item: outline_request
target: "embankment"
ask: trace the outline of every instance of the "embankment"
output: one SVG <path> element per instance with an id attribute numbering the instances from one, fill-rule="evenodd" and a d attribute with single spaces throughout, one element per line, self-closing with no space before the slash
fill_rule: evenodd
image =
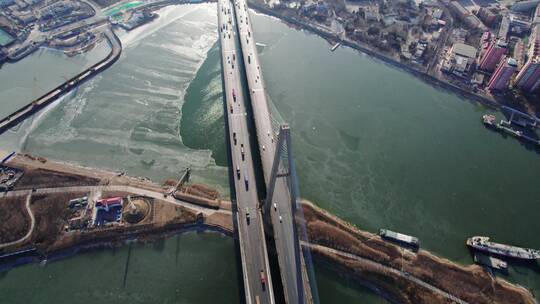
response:
<path id="1" fill-rule="evenodd" d="M 306 245 L 311 248 L 316 259 L 320 259 L 347 274 L 381 290 L 385 296 L 398 302 L 415 304 L 424 303 L 490 303 L 525 303 L 530 304 L 535 303 L 533 296 L 525 289 L 509 283 L 504 280 L 492 276 L 481 267 L 476 265 L 462 266 L 445 259 L 438 257 L 427 251 L 421 250 L 415 253 L 383 240 L 377 235 L 363 231 L 309 203 L 304 203 L 303 207 L 309 239 L 311 243 Z"/>
<path id="2" fill-rule="evenodd" d="M 34 114 L 38 112 L 65 94 L 71 91 L 84 82 L 108 68 L 117 61 L 121 54 L 122 48 L 120 40 L 113 31 L 109 29 L 104 33 L 111 47 L 111 52 L 102 60 L 68 80 L 64 83 L 53 89 L 37 99 L 26 105 L 4 118 L 0 120 L 0 135 L 12 127 L 15 126 Z"/>

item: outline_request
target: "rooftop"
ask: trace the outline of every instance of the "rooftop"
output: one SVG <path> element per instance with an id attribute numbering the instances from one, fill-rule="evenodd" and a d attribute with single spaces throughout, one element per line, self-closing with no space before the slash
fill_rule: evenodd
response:
<path id="1" fill-rule="evenodd" d="M 457 55 L 470 58 L 475 58 L 476 56 L 477 51 L 475 47 L 466 44 L 460 43 L 455 43 L 452 48 L 452 52 Z"/>

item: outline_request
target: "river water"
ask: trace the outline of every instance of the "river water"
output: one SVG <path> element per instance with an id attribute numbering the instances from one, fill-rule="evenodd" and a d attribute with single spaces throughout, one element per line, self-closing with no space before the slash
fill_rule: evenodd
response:
<path id="1" fill-rule="evenodd" d="M 270 17 L 255 14 L 253 24 L 257 41 L 266 45 L 260 48 L 263 71 L 269 94 L 279 115 L 291 125 L 302 196 L 363 229 L 373 231 L 383 227 L 419 236 L 422 247 L 465 265 L 472 262 L 464 241 L 471 235 L 487 235 L 498 241 L 540 249 L 540 223 L 536 216 L 540 207 L 540 156 L 514 140 L 486 130 L 480 122 L 480 116 L 489 110 L 464 98 L 432 87 L 406 73 L 351 50 L 341 48 L 332 53 L 327 43 L 318 37 L 293 29 Z M 18 149 L 56 159 L 127 172 L 132 175 L 147 176 L 157 181 L 176 176 L 186 166 L 193 167 L 195 181 L 212 184 L 227 194 L 227 177 L 219 57 L 215 34 L 216 26 L 215 5 L 203 5 L 165 8 L 156 22 L 120 36 L 125 48 L 121 58 L 115 65 L 58 102 L 39 117 L 0 137 L 0 149 Z M 189 239 L 184 246 L 206 254 L 215 262 L 197 264 L 200 270 L 186 265 L 197 262 L 197 254 L 187 256 L 185 266 L 179 269 L 156 253 L 152 245 L 133 247 L 132 254 L 145 261 L 139 270 L 143 274 L 156 263 L 161 265 L 162 290 L 149 291 L 149 298 L 140 297 L 140 303 L 209 303 L 222 296 L 225 304 L 237 302 L 239 288 L 233 242 L 223 237 L 190 234 L 164 241 L 160 253 L 165 255 L 176 239 Z M 0 277 L 0 292 L 13 302 L 25 289 L 26 276 L 31 273 L 40 284 L 35 294 L 56 302 L 59 286 L 68 284 L 69 288 L 87 290 L 77 294 L 76 303 L 89 303 L 96 299 L 87 289 L 95 279 L 113 283 L 104 293 L 130 299 L 137 297 L 137 292 L 129 286 L 144 286 L 143 276 L 128 276 L 128 285 L 123 289 L 122 280 L 126 248 L 113 251 L 99 251 L 52 263 L 43 268 L 31 265 L 12 270 Z M 321 266 L 317 266 L 316 271 L 321 303 L 381 303 L 385 302 L 358 285 Z M 512 266 L 508 275 L 500 276 L 529 288 L 538 296 L 540 292 L 540 266 Z M 201 290 L 181 291 L 178 297 L 173 290 L 196 279 L 198 274 L 204 284 L 224 285 L 217 298 L 195 294 Z M 75 273 L 57 276 L 74 268 L 90 273 L 74 281 Z M 230 276 L 212 276 L 212 268 L 229 270 Z M 103 268 L 87 266 L 90 262 L 112 266 Z M 48 64 L 45 52 L 37 64 Z M 104 298 L 105 302 L 116 302 L 111 298 Z"/>

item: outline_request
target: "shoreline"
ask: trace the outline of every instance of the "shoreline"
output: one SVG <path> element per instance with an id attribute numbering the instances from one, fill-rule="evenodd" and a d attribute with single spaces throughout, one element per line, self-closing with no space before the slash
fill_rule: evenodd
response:
<path id="1" fill-rule="evenodd" d="M 299 28 L 317 36 L 325 40 L 337 41 L 342 43 L 342 46 L 346 46 L 352 49 L 378 60 L 382 63 L 398 69 L 404 72 L 409 73 L 435 88 L 441 88 L 451 93 L 456 94 L 462 97 L 479 102 L 488 107 L 499 110 L 504 104 L 500 103 L 493 99 L 477 94 L 438 78 L 423 71 L 421 71 L 405 63 L 400 62 L 388 56 L 352 41 L 348 40 L 344 40 L 337 36 L 336 34 L 324 31 L 306 22 L 287 16 L 258 3 L 249 0 L 249 4 L 252 9 L 262 14 L 277 18 L 289 26 L 293 25 Z"/>
<path id="2" fill-rule="evenodd" d="M 368 47 L 352 41 L 348 39 L 343 40 L 333 33 L 327 32 L 318 28 L 313 25 L 282 14 L 263 5 L 250 1 L 249 4 L 254 10 L 265 15 L 277 18 L 289 26 L 293 25 L 300 29 L 316 35 L 328 41 L 339 41 L 342 45 L 367 55 L 391 67 L 396 68 L 404 72 L 409 73 L 435 88 L 439 88 L 467 99 L 476 101 L 494 110 L 500 110 L 502 106 L 506 105 L 495 100 L 475 93 L 438 78 L 424 71 L 421 71 L 408 64 L 400 62 L 390 57 Z M 0 120 L 0 134 L 22 122 L 28 117 L 40 111 L 48 105 L 69 92 L 75 87 L 99 74 L 100 72 L 114 64 L 120 56 L 122 49 L 122 44 L 113 29 L 111 29 L 112 37 L 106 37 L 112 47 L 110 54 L 103 60 L 91 67 L 79 73 L 71 79 L 61 84 L 47 93 L 5 117 Z M 183 3 L 165 2 L 151 8 L 157 10 L 168 6 L 187 5 L 193 4 L 188 2 Z M 204 0 L 199 3 L 216 3 L 212 0 Z M 118 51 L 114 48 L 118 43 L 120 51 Z M 44 103 L 39 100 L 47 98 Z"/>
<path id="3" fill-rule="evenodd" d="M 0 272 L 8 271 L 17 267 L 39 263 L 46 261 L 46 263 L 60 261 L 74 257 L 79 254 L 92 253 L 90 252 L 105 250 L 111 250 L 125 246 L 134 243 L 143 245 L 173 237 L 193 233 L 214 233 L 235 239 L 234 232 L 218 225 L 201 223 L 182 225 L 178 227 L 173 227 L 156 233 L 150 232 L 146 235 L 131 234 L 121 238 L 112 240 L 99 240 L 95 243 L 83 244 L 78 244 L 65 248 L 45 253 L 41 253 L 35 248 L 31 248 L 30 255 L 27 255 L 28 251 L 25 250 L 5 258 L 0 258 Z"/>
<path id="4" fill-rule="evenodd" d="M 16 126 L 28 118 L 39 112 L 62 97 L 70 92 L 81 84 L 91 79 L 114 64 L 120 57 L 122 53 L 122 45 L 118 37 L 112 29 L 108 29 L 104 34 L 107 41 L 111 47 L 111 50 L 106 57 L 88 68 L 80 72 L 70 79 L 54 88 L 48 92 L 32 101 L 5 117 L 0 119 L 0 135 L 11 128 Z"/>
<path id="5" fill-rule="evenodd" d="M 94 250 L 113 249 L 132 243 L 147 243 L 181 234 L 193 232 L 216 233 L 236 239 L 234 228 L 232 206 L 214 206 L 204 203 L 162 196 L 171 189 L 165 185 L 161 186 L 150 181 L 126 176 L 117 176 L 112 172 L 53 161 L 27 155 L 17 155 L 3 165 L 25 170 L 21 178 L 15 183 L 15 188 L 0 198 L 19 197 L 32 193 L 38 203 L 33 205 L 33 212 L 45 227 L 46 235 L 39 229 L 35 229 L 30 238 L 22 244 L 1 251 L 7 258 L 0 259 L 0 271 L 8 271 L 16 267 L 45 260 L 56 261 Z M 479 265 L 461 265 L 422 249 L 416 252 L 407 250 L 393 243 L 384 240 L 374 233 L 364 231 L 306 200 L 302 201 L 303 219 L 309 242 L 302 242 L 302 250 L 308 250 L 317 262 L 329 265 L 332 271 L 351 277 L 354 281 L 371 289 L 381 296 L 404 304 L 461 303 L 482 303 L 491 304 L 516 303 L 531 304 L 536 303 L 534 296 L 525 288 L 498 277 L 493 277 Z M 150 202 L 150 210 L 142 221 L 132 224 L 123 222 L 118 225 L 77 229 L 65 232 L 63 223 L 66 218 L 58 211 L 67 209 L 67 200 L 89 193 L 90 198 L 98 189 L 104 197 L 146 194 Z M 54 201 L 55 203 L 40 211 L 39 206 Z M 31 192 L 28 187 L 38 188 Z M 199 198 L 204 199 L 203 192 Z"/>

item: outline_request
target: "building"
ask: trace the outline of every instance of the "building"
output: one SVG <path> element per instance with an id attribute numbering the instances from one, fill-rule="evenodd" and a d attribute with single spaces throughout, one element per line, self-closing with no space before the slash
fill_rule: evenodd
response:
<path id="1" fill-rule="evenodd" d="M 507 46 L 506 42 L 501 40 L 495 41 L 497 42 L 492 42 L 484 54 L 481 58 L 479 64 L 481 69 L 489 72 L 494 71 L 500 61 L 501 63 L 501 59 L 506 52 L 506 48 Z"/>
<path id="2" fill-rule="evenodd" d="M 379 22 L 380 20 L 379 8 L 378 5 L 370 5 L 363 7 L 363 8 L 365 19 L 366 21 Z"/>
<path id="3" fill-rule="evenodd" d="M 514 46 L 513 57 L 517 61 L 518 65 L 518 69 L 522 67 L 524 63 L 525 59 L 525 45 L 523 41 L 523 40 L 518 38 Z"/>
<path id="4" fill-rule="evenodd" d="M 518 74 L 515 81 L 515 86 L 522 90 L 526 92 L 532 92 L 540 88 L 540 56 L 533 57 L 535 58 L 530 58 L 521 69 Z"/>
<path id="5" fill-rule="evenodd" d="M 523 1 L 517 2 L 511 6 L 511 10 L 518 12 L 526 12 L 531 10 L 537 7 L 538 4 L 540 4 L 540 0 L 527 0 Z"/>
<path id="6" fill-rule="evenodd" d="M 438 8 L 434 9 L 432 13 L 432 17 L 436 19 L 442 19 L 442 18 L 444 11 L 442 9 Z"/>
<path id="7" fill-rule="evenodd" d="M 101 209 L 103 209 L 107 211 L 112 208 L 120 206 L 119 207 L 123 206 L 122 205 L 122 198 L 120 197 L 112 197 L 114 198 L 103 199 L 96 201 L 95 206 L 98 210 Z"/>
<path id="8" fill-rule="evenodd" d="M 505 16 L 505 17 L 502 18 L 498 33 L 497 38 L 500 40 L 506 41 L 510 28 L 510 18 L 509 18 Z"/>
<path id="9" fill-rule="evenodd" d="M 492 39 L 492 36 L 490 32 L 488 31 L 489 32 L 484 32 L 482 36 L 481 37 L 481 48 L 480 53 L 482 57 L 483 55 L 489 47 L 491 43 Z"/>
<path id="10" fill-rule="evenodd" d="M 95 205 L 96 211 L 95 226 L 102 226 L 108 223 L 118 222 L 121 218 L 122 204 L 122 197 L 115 197 L 113 198 L 103 199 L 96 201 Z"/>
<path id="11" fill-rule="evenodd" d="M 485 7 L 481 7 L 478 12 L 478 16 L 481 21 L 488 26 L 490 26 L 491 27 L 495 22 L 497 18 L 496 14 L 495 14 L 489 9 Z"/>
<path id="12" fill-rule="evenodd" d="M 533 28 L 531 34 L 529 38 L 529 48 L 527 54 L 529 59 L 537 56 L 540 56 L 540 24 L 536 24 Z"/>
<path id="13" fill-rule="evenodd" d="M 442 71 L 454 74 L 458 76 L 462 77 L 469 72 L 471 66 L 474 62 L 476 58 L 477 50 L 472 46 L 461 43 L 455 43 L 452 47 L 447 58 L 446 59 L 441 68 Z"/>
<path id="14" fill-rule="evenodd" d="M 474 15 L 469 11 L 462 6 L 458 1 L 451 1 L 449 5 L 449 9 L 464 23 L 469 27 L 474 29 L 478 29 L 482 31 L 487 31 L 488 29 L 482 22 L 479 18 Z"/>
<path id="15" fill-rule="evenodd" d="M 522 16 L 514 14 L 510 15 L 510 20 L 511 32 L 519 35 L 524 33 L 528 33 L 531 29 L 531 22 L 528 21 L 528 16 Z"/>
<path id="16" fill-rule="evenodd" d="M 0 7 L 6 7 L 14 4 L 15 2 L 15 0 L 0 0 Z"/>
<path id="17" fill-rule="evenodd" d="M 517 67 L 517 63 L 512 57 L 507 59 L 503 59 L 500 63 L 490 79 L 487 86 L 490 91 L 502 91 L 507 89 L 511 79 Z"/>
<path id="18" fill-rule="evenodd" d="M 533 16 L 533 20 L 532 21 L 533 25 L 536 24 L 540 24 L 540 2 L 537 6 Z"/>

